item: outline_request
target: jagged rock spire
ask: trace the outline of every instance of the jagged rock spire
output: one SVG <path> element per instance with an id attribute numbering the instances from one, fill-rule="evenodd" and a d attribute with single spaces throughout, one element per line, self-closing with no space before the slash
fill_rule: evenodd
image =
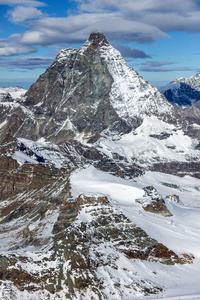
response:
<path id="1" fill-rule="evenodd" d="M 89 39 L 88 39 L 94 46 L 98 46 L 109 45 L 109 44 L 106 38 L 103 33 L 96 31 L 95 31 L 91 33 Z"/>

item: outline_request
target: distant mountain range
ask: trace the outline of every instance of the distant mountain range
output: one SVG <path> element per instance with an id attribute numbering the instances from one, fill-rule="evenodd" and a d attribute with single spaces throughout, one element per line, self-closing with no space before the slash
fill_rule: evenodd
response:
<path id="1" fill-rule="evenodd" d="M 10 99 L 10 101 L 13 101 L 13 99 L 16 100 L 14 99 L 20 98 L 28 91 L 24 89 L 19 87 L 3 87 L 5 88 L 0 88 L 0 102 L 7 101 Z"/>
<path id="2" fill-rule="evenodd" d="M 195 123 L 200 124 L 200 102 L 199 104 L 200 96 L 200 73 L 198 73 L 188 78 L 181 78 L 177 79 L 165 86 L 159 89 L 164 94 L 168 101 L 180 107 L 184 108 L 183 113 L 183 114 L 186 118 L 188 120 Z"/>
<path id="3" fill-rule="evenodd" d="M 180 78 L 173 81 L 167 85 L 161 88 L 160 89 L 160 90 L 165 96 L 169 102 L 180 105 L 181 106 L 186 106 L 184 107 L 190 106 L 199 100 L 200 100 L 200 73 L 198 73 L 188 78 Z"/>

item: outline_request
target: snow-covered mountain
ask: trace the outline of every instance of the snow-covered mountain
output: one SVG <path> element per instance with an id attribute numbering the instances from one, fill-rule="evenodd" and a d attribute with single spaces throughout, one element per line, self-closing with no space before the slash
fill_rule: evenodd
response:
<path id="1" fill-rule="evenodd" d="M 28 91 L 24 89 L 19 87 L 3 87 L 5 88 L 0 88 L 0 102 L 7 101 L 12 101 L 19 98 L 23 97 L 24 95 L 24 94 Z"/>
<path id="2" fill-rule="evenodd" d="M 161 88 L 160 87 L 160 91 L 165 95 L 169 102 L 185 107 L 190 106 L 196 102 L 200 100 L 200 73 L 198 73 L 188 78 L 180 78 L 173 81 L 167 85 Z"/>
<path id="3" fill-rule="evenodd" d="M 198 73 L 188 78 L 180 78 L 175 80 L 169 84 L 161 88 L 160 89 L 160 90 L 165 96 L 168 100 L 170 102 L 177 105 L 179 108 L 183 108 L 182 114 L 183 114 L 186 119 L 190 122 L 200 124 L 200 108 L 199 110 L 200 102 L 200 73 Z"/>
<path id="4" fill-rule="evenodd" d="M 169 104 L 160 92 L 145 81 L 131 68 L 127 64 L 119 52 L 110 45 L 103 34 L 93 33 L 86 42 L 80 49 L 67 49 L 60 52 L 57 56 L 51 67 L 33 84 L 25 96 L 25 101 L 19 102 L 18 113 L 20 116 L 20 127 L 16 134 L 12 120 L 1 130 L 1 136 L 5 135 L 8 130 L 16 136 L 30 138 L 36 140 L 42 137 L 49 141 L 58 143 L 80 136 L 87 141 L 101 135 L 106 131 L 112 134 L 121 134 L 129 132 L 142 123 L 144 115 L 155 115 L 161 120 L 176 124 L 181 123 L 180 116 L 176 110 Z M 3 110 L 7 110 L 8 104 L 1 104 Z M 0 116 L 6 118 L 7 113 Z M 11 103 L 8 107 L 12 110 Z"/>
<path id="5" fill-rule="evenodd" d="M 199 299 L 200 237 L 199 229 L 200 191 L 200 171 L 199 126 L 189 123 L 166 99 L 158 90 L 147 83 L 132 69 L 126 63 L 119 52 L 110 45 L 102 33 L 94 32 L 80 49 L 67 49 L 60 52 L 53 63 L 24 96 L 13 101 L 6 99 L 0 102 L 0 268 L 0 298 L 4 300 L 79 299 L 111 300 L 160 299 Z"/>

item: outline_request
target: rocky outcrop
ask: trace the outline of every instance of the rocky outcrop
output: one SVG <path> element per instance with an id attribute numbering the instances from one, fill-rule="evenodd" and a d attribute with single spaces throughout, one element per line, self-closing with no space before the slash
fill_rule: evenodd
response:
<path id="1" fill-rule="evenodd" d="M 196 124 L 200 125 L 200 101 L 196 101 L 198 102 L 195 102 L 192 106 L 188 107 L 183 110 L 183 113 L 186 119 L 191 123 L 196 123 Z"/>
<path id="2" fill-rule="evenodd" d="M 168 174 L 170 174 L 182 177 L 186 175 L 192 176 L 198 178 L 200 178 L 200 161 L 182 162 L 173 161 L 171 162 L 162 163 L 162 162 L 154 164 L 150 167 L 151 170 L 157 172 L 162 172 Z"/>
<path id="3" fill-rule="evenodd" d="M 162 88 L 161 89 L 161 93 L 162 91 L 168 101 L 174 104 L 178 107 L 183 109 L 181 113 L 189 122 L 190 123 L 195 123 L 200 124 L 199 112 L 200 110 L 200 73 L 198 73 L 188 78 L 180 78 L 175 80 L 166 86 Z"/>
<path id="4" fill-rule="evenodd" d="M 76 166 L 85 165 L 89 164 L 94 166 L 96 168 L 103 171 L 108 172 L 116 176 L 123 178 L 131 178 L 140 176 L 144 173 L 144 169 L 138 165 L 134 163 L 128 163 L 128 162 L 125 156 L 121 156 L 116 153 L 113 153 L 112 158 L 94 147 L 86 145 L 76 141 L 69 141 L 71 142 L 64 143 L 59 146 L 63 154 L 67 156 L 72 163 Z"/>
<path id="5" fill-rule="evenodd" d="M 145 193 L 142 199 L 137 199 L 136 202 L 140 203 L 145 211 L 153 213 L 162 215 L 166 217 L 172 216 L 172 215 L 166 206 L 165 201 L 163 198 L 157 191 L 153 186 L 149 186 L 144 188 Z"/>
<path id="6" fill-rule="evenodd" d="M 150 237 L 140 228 L 135 225 L 126 217 L 116 209 L 111 206 L 106 196 L 97 197 L 80 195 L 77 199 L 69 198 L 65 200 L 56 208 L 55 203 L 52 209 L 58 212 L 57 217 L 51 226 L 52 230 L 49 238 L 49 250 L 46 250 L 47 242 L 47 234 L 46 240 L 42 239 L 41 230 L 44 229 L 41 215 L 35 227 L 34 219 L 22 230 L 17 233 L 18 237 L 23 243 L 24 248 L 32 246 L 35 258 L 14 254 L 0 257 L 0 279 L 3 283 L 9 281 L 22 292 L 23 291 L 34 292 L 38 299 L 55 295 L 62 295 L 66 298 L 72 299 L 90 291 L 90 295 L 99 299 L 107 299 L 104 293 L 105 288 L 109 283 L 110 279 L 112 283 L 109 293 L 115 296 L 117 284 L 117 290 L 123 291 L 127 295 L 137 287 L 137 291 L 145 295 L 156 294 L 162 291 L 162 287 L 151 282 L 143 280 L 136 279 L 130 283 L 128 289 L 125 283 L 119 281 L 119 274 L 125 276 L 132 273 L 123 266 L 125 261 L 138 259 L 142 260 L 155 261 L 165 264 L 177 264 L 192 263 L 194 256 L 184 254 L 180 256 Z M 104 270 L 104 276 L 99 277 L 98 272 Z M 8 225 L 14 219 L 6 221 L 8 232 Z M 49 207 L 44 214 L 50 213 Z M 88 219 L 83 220 L 86 213 Z M 13 242 L 12 249 L 17 246 Z M 42 210 L 38 208 L 36 214 Z M 10 299 L 17 299 L 15 296 Z"/>

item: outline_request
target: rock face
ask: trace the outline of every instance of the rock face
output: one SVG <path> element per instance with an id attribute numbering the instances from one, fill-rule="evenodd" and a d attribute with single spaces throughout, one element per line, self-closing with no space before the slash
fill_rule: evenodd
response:
<path id="1" fill-rule="evenodd" d="M 199 125 L 200 125 L 200 101 L 196 101 L 198 102 L 195 102 L 192 106 L 188 107 L 183 110 L 183 113 L 186 119 L 191 123 L 195 123 Z"/>
<path id="2" fill-rule="evenodd" d="M 193 123 L 200 124 L 200 101 L 199 103 L 200 97 L 200 73 L 198 73 L 188 78 L 183 78 L 177 79 L 172 82 L 164 87 L 160 89 L 163 93 L 169 102 L 170 102 L 181 108 L 183 108 L 182 113 L 182 115 L 190 122 L 188 123 Z"/>

